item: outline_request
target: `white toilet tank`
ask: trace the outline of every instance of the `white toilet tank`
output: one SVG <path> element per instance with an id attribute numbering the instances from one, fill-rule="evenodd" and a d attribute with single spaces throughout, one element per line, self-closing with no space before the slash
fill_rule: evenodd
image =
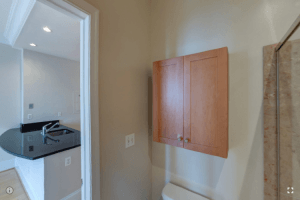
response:
<path id="1" fill-rule="evenodd" d="M 163 200 L 210 200 L 206 198 L 194 193 L 189 191 L 185 189 L 170 183 L 168 183 L 164 188 L 162 192 L 162 194 Z"/>

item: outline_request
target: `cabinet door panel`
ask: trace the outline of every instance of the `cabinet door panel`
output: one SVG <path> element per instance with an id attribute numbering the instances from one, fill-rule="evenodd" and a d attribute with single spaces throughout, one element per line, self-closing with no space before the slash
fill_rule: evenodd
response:
<path id="1" fill-rule="evenodd" d="M 167 60 L 154 62 L 153 71 L 153 122 L 154 128 L 153 135 L 154 133 L 153 139 L 154 141 L 163 143 L 175 146 L 183 147 L 183 140 L 178 141 L 178 136 L 183 137 L 183 56 L 178 58 L 169 59 Z"/>
<path id="2" fill-rule="evenodd" d="M 184 144 L 184 148 L 226 158 L 228 151 L 228 57 L 227 48 L 222 48 L 201 53 L 190 55 L 184 57 L 184 138 L 188 140 L 188 142 Z"/>
<path id="3" fill-rule="evenodd" d="M 214 147 L 217 147 L 216 140 L 217 128 L 214 124 L 217 120 L 217 61 L 217 57 L 202 60 L 198 60 L 191 62 L 190 68 L 191 72 L 190 85 L 190 92 L 191 98 L 190 105 L 191 109 L 190 113 L 191 127 L 191 134 L 190 138 L 193 143 L 196 144 Z"/>

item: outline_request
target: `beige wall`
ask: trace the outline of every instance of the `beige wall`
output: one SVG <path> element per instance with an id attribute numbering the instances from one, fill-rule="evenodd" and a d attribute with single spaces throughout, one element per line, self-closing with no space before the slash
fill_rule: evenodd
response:
<path id="1" fill-rule="evenodd" d="M 148 0 L 85 0 L 100 11 L 99 65 L 100 122 L 101 174 L 101 200 L 151 200 L 151 162 L 148 148 L 148 98 L 148 76 L 151 76 L 150 63 L 150 32 L 149 28 L 150 18 L 150 6 Z M 134 146 L 125 150 L 125 136 L 134 132 L 136 138 Z"/>
<path id="2" fill-rule="evenodd" d="M 85 0 L 100 10 L 99 72 L 100 112 L 101 179 L 101 194 L 102 200 L 126 199 L 150 199 L 151 177 L 151 157 L 152 153 L 152 194 L 154 200 L 159 199 L 163 187 L 166 182 L 171 181 L 214 199 L 239 200 L 256 199 L 263 199 L 263 127 L 262 97 L 263 91 L 262 47 L 279 41 L 299 13 L 299 0 L 213 0 L 209 1 L 199 0 L 152 0 L 151 7 L 151 19 L 149 19 L 150 9 L 149 0 Z M 229 50 L 230 99 L 229 122 L 229 159 L 224 159 L 161 144 L 153 143 L 151 153 L 151 142 L 148 138 L 147 103 L 147 77 L 151 74 L 153 61 L 199 52 L 224 46 L 228 46 Z M 128 149 L 124 147 L 125 134 L 136 133 L 136 145 Z M 151 51 L 151 60 L 149 56 Z"/>
<path id="3" fill-rule="evenodd" d="M 153 142 L 152 183 L 153 200 L 158 200 L 165 183 L 170 181 L 216 200 L 224 199 L 229 200 L 263 200 L 263 103 L 263 57 L 262 50 L 263 46 L 278 42 L 299 14 L 300 0 L 212 0 L 208 1 L 202 0 L 152 0 L 151 9 L 151 62 L 158 60 L 200 52 L 221 47 L 228 46 L 229 50 L 229 152 L 228 160 Z"/>

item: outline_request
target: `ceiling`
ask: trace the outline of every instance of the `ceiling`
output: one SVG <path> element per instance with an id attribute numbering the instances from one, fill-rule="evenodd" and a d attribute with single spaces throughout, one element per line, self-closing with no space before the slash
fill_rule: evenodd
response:
<path id="1" fill-rule="evenodd" d="M 39 52 L 69 59 L 79 61 L 80 57 L 80 22 L 60 12 L 59 12 L 40 2 L 36 2 L 17 40 L 16 39 L 15 47 L 27 49 Z M 46 33 L 42 28 L 47 25 L 52 31 L 51 33 Z M 38 46 L 32 47 L 28 44 L 34 43 Z"/>
<path id="2" fill-rule="evenodd" d="M 10 11 L 12 6 L 13 0 L 1 0 L 0 13 L 0 42 L 3 43 L 7 43 L 7 40 L 5 36 L 4 38 L 4 34 L 6 27 L 9 16 Z"/>
<path id="3" fill-rule="evenodd" d="M 20 5 L 26 1 L 12 0 L 1 0 L 0 13 L 0 43 L 9 44 L 16 48 L 21 48 L 39 52 L 76 61 L 80 61 L 80 22 L 38 1 L 26 0 L 33 2 L 31 7 L 26 5 L 26 9 L 29 10 L 27 16 L 25 11 L 22 13 L 25 13 L 23 17 L 24 23 L 20 23 L 18 28 L 12 26 L 11 30 L 16 30 L 17 35 L 12 42 L 7 42 L 9 38 L 5 38 L 5 31 L 7 28 L 7 21 L 15 22 L 11 13 L 15 13 L 16 16 L 19 13 L 21 8 L 18 8 L 18 5 L 14 5 L 14 3 L 19 5 L 24 10 L 25 5 Z M 47 26 L 53 31 L 49 34 L 43 30 L 43 26 Z M 37 47 L 31 47 L 29 43 L 35 43 Z M 17 29 L 20 29 L 18 33 Z"/>

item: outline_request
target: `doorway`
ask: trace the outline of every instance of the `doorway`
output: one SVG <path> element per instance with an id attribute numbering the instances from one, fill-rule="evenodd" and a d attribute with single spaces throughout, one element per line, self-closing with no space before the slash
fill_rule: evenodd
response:
<path id="1" fill-rule="evenodd" d="M 76 20 L 80 23 L 80 53 L 79 51 L 80 63 L 79 65 L 80 69 L 80 93 L 79 95 L 77 90 L 73 92 L 73 112 L 78 112 L 78 107 L 80 108 L 81 154 L 81 172 L 82 186 L 80 190 L 81 192 L 81 199 L 92 199 L 92 196 L 100 198 L 100 175 L 99 160 L 100 160 L 99 151 L 98 102 L 98 38 L 98 11 L 90 5 L 85 2 L 74 0 L 70 1 L 54 0 L 47 1 L 45 0 L 40 0 L 36 1 L 26 1 L 18 2 L 23 5 L 14 5 L 15 12 L 23 9 L 24 12 L 17 12 L 25 15 L 22 17 L 27 19 L 23 22 L 15 19 L 13 28 L 7 32 L 7 36 L 6 45 L 17 48 L 16 43 L 17 39 L 16 35 L 20 35 L 22 29 L 18 30 L 16 27 L 24 26 L 29 15 L 34 6 L 39 4 L 45 6 Z M 28 104 L 28 108 L 35 108 L 36 105 L 29 105 L 24 96 L 20 95 L 21 103 L 20 109 L 23 110 L 19 118 L 20 122 L 26 123 L 29 118 L 34 117 L 28 115 L 24 109 L 21 109 L 21 107 Z M 73 192 L 68 195 L 63 197 L 62 199 L 71 199 L 74 192 Z M 24 91 L 23 84 L 21 84 L 24 80 L 20 80 L 20 85 L 20 90 Z M 57 112 L 57 116 L 61 115 L 60 117 L 65 114 L 62 112 Z M 20 58 L 20 63 L 24 62 L 22 55 Z M 33 47 L 37 47 L 38 44 L 32 43 Z M 42 115 L 41 120 L 50 120 L 43 117 Z M 20 50 L 24 55 L 24 50 Z M 75 100 L 80 95 L 80 99 Z M 16 124 L 15 127 L 8 127 L 11 128 L 16 128 Z M 26 18 L 26 11 L 28 15 Z M 26 116 L 27 120 L 23 117 Z"/>

